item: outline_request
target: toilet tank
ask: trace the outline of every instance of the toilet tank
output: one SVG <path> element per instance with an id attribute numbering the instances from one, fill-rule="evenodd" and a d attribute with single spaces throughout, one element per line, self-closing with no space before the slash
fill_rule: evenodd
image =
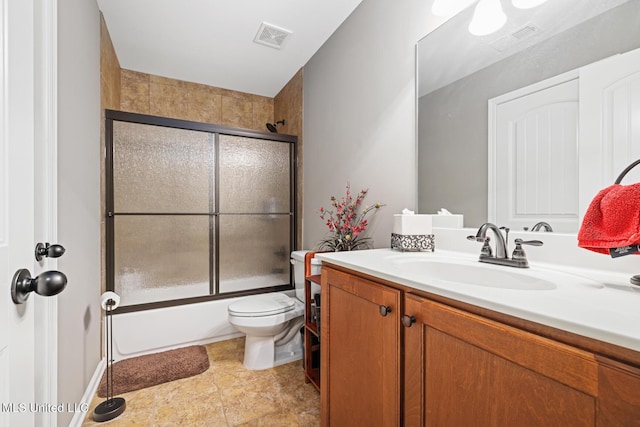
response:
<path id="1" fill-rule="evenodd" d="M 294 273 L 294 280 L 296 296 L 300 301 L 304 301 L 305 297 L 304 290 L 304 276 L 305 278 L 304 264 L 305 254 L 309 252 L 308 250 L 291 251 L 291 264 L 293 265 Z M 311 275 L 320 274 L 321 268 L 321 260 L 313 258 L 311 261 Z M 320 285 L 312 284 L 311 292 L 312 294 L 320 292 Z"/>

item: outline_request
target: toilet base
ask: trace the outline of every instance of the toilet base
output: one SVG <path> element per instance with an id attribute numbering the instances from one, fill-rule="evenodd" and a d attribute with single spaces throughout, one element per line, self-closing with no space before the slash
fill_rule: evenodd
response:
<path id="1" fill-rule="evenodd" d="M 303 346 L 301 334 L 298 333 L 297 336 L 288 343 L 280 346 L 275 346 L 275 351 L 274 366 L 278 366 L 284 364 L 292 362 L 297 360 L 301 360 L 303 356 Z"/>
<path id="2" fill-rule="evenodd" d="M 272 368 L 279 365 L 302 359 L 302 344 L 299 334 L 288 343 L 281 346 L 274 346 L 274 337 L 268 337 L 246 336 L 245 341 L 244 359 L 243 364 L 247 369 L 254 370 L 260 370 Z"/>
<path id="3" fill-rule="evenodd" d="M 275 351 L 274 337 L 246 336 L 245 341 L 244 359 L 243 364 L 247 369 L 254 370 L 261 370 L 273 367 Z"/>

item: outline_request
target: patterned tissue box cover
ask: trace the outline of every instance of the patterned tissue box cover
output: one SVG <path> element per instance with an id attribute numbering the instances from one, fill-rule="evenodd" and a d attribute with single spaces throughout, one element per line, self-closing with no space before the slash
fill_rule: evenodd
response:
<path id="1" fill-rule="evenodd" d="M 422 235 L 403 235 L 392 233 L 391 236 L 391 249 L 403 251 L 429 251 L 433 252 L 435 249 L 435 238 L 434 234 Z"/>

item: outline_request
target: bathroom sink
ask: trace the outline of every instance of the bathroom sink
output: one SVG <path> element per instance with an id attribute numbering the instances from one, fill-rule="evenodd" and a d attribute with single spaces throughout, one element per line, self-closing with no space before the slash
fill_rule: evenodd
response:
<path id="1" fill-rule="evenodd" d="M 552 290 L 558 287 L 553 277 L 543 277 L 553 275 L 547 275 L 536 272 L 508 267 L 484 264 L 476 261 L 417 258 L 409 257 L 405 259 L 399 258 L 392 260 L 393 264 L 401 270 L 403 274 L 419 278 L 427 283 L 477 286 L 495 288 L 522 290 Z"/>

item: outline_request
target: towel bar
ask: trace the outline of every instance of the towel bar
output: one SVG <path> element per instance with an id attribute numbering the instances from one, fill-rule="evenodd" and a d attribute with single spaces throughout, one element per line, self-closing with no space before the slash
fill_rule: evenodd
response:
<path id="1" fill-rule="evenodd" d="M 620 184 L 625 175 L 632 169 L 639 164 L 640 164 L 640 159 L 638 159 L 623 170 L 616 180 L 615 183 L 616 184 Z"/>
<path id="2" fill-rule="evenodd" d="M 623 170 L 616 180 L 614 184 L 620 184 L 625 175 L 632 169 L 636 166 L 640 164 L 640 159 L 638 159 Z M 631 285 L 637 286 L 640 287 L 640 275 L 634 275 L 630 280 Z"/>

